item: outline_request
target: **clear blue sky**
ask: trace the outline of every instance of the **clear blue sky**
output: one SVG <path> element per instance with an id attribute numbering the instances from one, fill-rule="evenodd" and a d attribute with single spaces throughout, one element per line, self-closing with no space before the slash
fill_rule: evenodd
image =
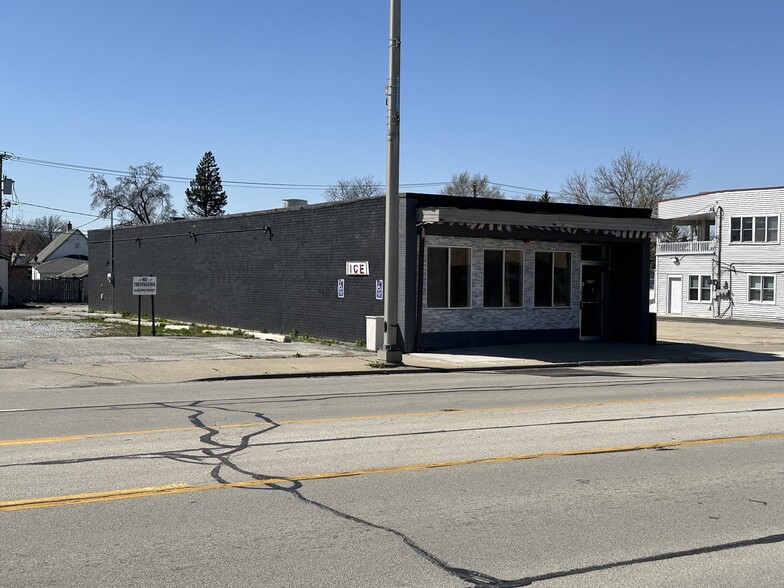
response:
<path id="1" fill-rule="evenodd" d="M 568 175 L 608 163 L 627 148 L 693 175 L 683 192 L 783 184 L 784 2 L 768 0 L 402 0 L 401 182 L 405 191 L 437 191 L 439 187 L 408 187 L 404 185 L 446 181 L 462 170 L 487 174 L 492 182 L 557 192 Z M 118 170 L 150 160 L 163 166 L 165 175 L 191 177 L 204 151 L 214 152 L 224 180 L 324 186 L 340 178 L 369 174 L 384 182 L 386 153 L 385 86 L 387 76 L 389 0 L 273 1 L 137 0 L 133 2 L 33 0 L 3 3 L 0 78 L 0 148 L 23 158 Z M 28 219 L 56 213 L 80 226 L 91 218 L 30 206 L 37 205 L 90 214 L 89 173 L 6 160 L 3 172 L 16 181 L 15 215 Z M 227 188 L 230 213 L 273 208 L 290 196 L 321 202 L 323 190 Z M 170 182 L 175 208 L 183 209 L 186 183 Z M 85 230 L 106 225 L 101 220 L 85 226 Z"/>

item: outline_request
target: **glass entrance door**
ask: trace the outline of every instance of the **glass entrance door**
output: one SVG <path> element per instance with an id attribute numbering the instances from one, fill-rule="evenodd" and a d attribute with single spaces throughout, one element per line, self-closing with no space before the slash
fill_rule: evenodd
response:
<path id="1" fill-rule="evenodd" d="M 581 291 L 580 314 L 580 339 L 596 339 L 604 336 L 604 299 L 606 268 L 603 264 L 582 263 L 581 268 Z"/>

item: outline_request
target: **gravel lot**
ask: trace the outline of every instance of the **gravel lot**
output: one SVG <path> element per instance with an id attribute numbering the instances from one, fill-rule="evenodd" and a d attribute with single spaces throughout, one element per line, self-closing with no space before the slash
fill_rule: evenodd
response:
<path id="1" fill-rule="evenodd" d="M 47 305 L 17 309 L 0 309 L 0 368 L 22 368 L 36 365 L 85 363 L 94 364 L 164 361 L 282 357 L 359 356 L 372 355 L 363 349 L 350 345 L 338 344 L 329 346 L 316 343 L 295 342 L 281 343 L 233 337 L 189 337 L 183 336 L 133 337 L 101 336 L 112 329 L 112 325 L 86 321 L 76 315 L 77 311 L 86 311 L 86 306 Z"/>
<path id="2" fill-rule="evenodd" d="M 108 331 L 108 326 L 100 323 L 89 322 L 70 316 L 54 313 L 59 307 L 40 307 L 38 308 L 26 308 L 0 309 L 0 340 L 7 340 L 52 339 L 75 338 L 99 336 Z"/>

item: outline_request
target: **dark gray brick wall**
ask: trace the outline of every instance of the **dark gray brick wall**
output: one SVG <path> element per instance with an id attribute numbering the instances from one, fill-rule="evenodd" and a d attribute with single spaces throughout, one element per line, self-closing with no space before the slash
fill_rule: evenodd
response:
<path id="1" fill-rule="evenodd" d="M 136 312 L 138 299 L 132 295 L 132 276 L 153 275 L 157 277 L 158 294 L 155 298 L 156 315 L 167 318 L 286 333 L 296 329 L 302 334 L 351 341 L 365 337 L 365 315 L 383 315 L 383 301 L 375 300 L 375 280 L 384 278 L 384 198 L 374 198 L 361 201 L 325 204 L 205 219 L 189 220 L 147 226 L 115 228 L 114 233 L 114 310 Z M 108 279 L 110 230 L 101 229 L 89 233 L 90 275 L 89 279 L 90 309 L 112 309 L 112 289 Z M 345 276 L 346 261 L 369 261 L 370 276 Z M 337 281 L 345 278 L 345 299 L 337 298 Z M 150 313 L 149 297 L 142 300 L 142 313 Z M 272 238 L 262 229 L 270 227 Z"/>

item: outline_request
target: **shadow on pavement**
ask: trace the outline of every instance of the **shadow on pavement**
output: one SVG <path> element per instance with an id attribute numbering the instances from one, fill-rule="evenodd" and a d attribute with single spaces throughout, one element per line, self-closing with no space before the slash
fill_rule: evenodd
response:
<path id="1" fill-rule="evenodd" d="M 537 344 L 537 343 L 452 349 L 423 353 L 409 354 L 414 358 L 424 361 L 444 363 L 444 367 L 450 364 L 514 365 L 520 363 L 542 365 L 562 364 L 581 365 L 660 363 L 671 362 L 679 363 L 727 361 L 781 361 L 784 357 L 784 352 L 702 344 L 661 342 L 655 345 L 649 345 L 594 341 Z"/>

